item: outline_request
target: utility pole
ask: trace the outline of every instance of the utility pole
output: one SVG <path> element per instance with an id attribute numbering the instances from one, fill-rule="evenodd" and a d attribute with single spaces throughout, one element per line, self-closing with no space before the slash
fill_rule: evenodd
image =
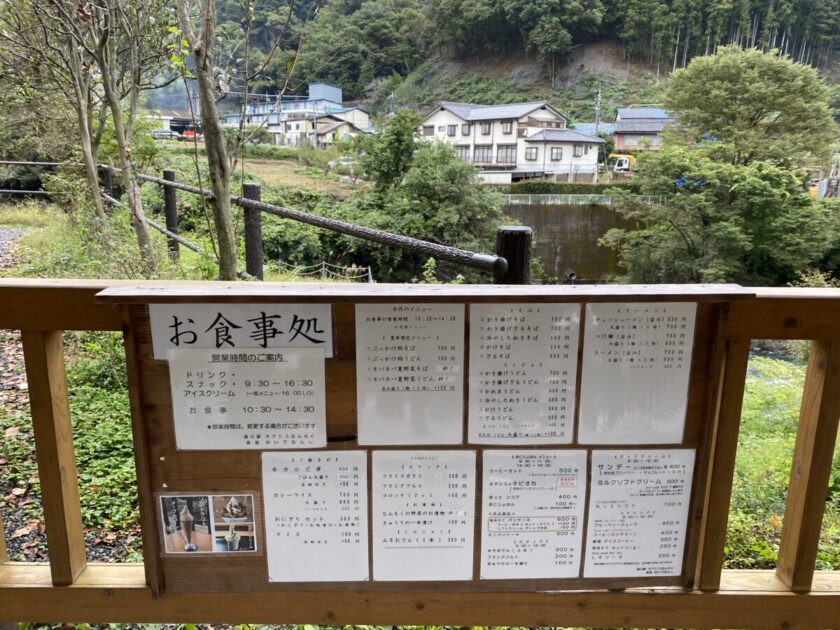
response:
<path id="1" fill-rule="evenodd" d="M 598 92 L 596 100 L 595 111 L 595 134 L 597 137 L 600 129 L 601 117 L 601 88 L 599 82 Z"/>

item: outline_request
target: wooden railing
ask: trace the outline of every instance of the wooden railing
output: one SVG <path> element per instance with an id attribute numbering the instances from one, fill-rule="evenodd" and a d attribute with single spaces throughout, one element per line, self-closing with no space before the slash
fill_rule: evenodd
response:
<path id="1" fill-rule="evenodd" d="M 145 565 L 86 563 L 63 355 L 62 330 L 122 331 L 124 322 L 118 307 L 95 301 L 95 295 L 112 281 L 0 280 L 0 329 L 21 329 L 46 524 L 50 564 L 9 562 L 4 543 L 0 536 L 0 619 L 19 621 L 156 622 L 259 622 L 331 624 L 422 624 L 555 626 L 815 628 L 837 627 L 840 622 L 840 572 L 814 572 L 816 556 L 840 414 L 840 291 L 827 289 L 755 289 L 758 298 L 732 302 L 721 336 L 718 409 L 714 410 L 715 424 L 694 590 L 659 588 L 549 592 L 425 592 L 421 583 L 411 592 L 318 592 L 154 593 L 146 577 L 158 559 L 147 557 Z M 809 339 L 811 345 L 776 572 L 721 570 L 749 350 L 751 339 Z M 137 459 L 138 477 L 147 473 L 148 462 Z M 146 453 L 144 445 L 135 443 L 137 453 Z"/>

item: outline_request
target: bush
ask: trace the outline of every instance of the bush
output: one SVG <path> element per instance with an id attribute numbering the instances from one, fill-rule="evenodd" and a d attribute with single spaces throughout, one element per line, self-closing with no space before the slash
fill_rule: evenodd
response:
<path id="1" fill-rule="evenodd" d="M 242 156 L 248 158 L 279 160 L 298 160 L 298 150 L 294 148 L 285 146 L 265 144 L 258 144 L 256 145 L 248 145 L 243 148 Z"/>

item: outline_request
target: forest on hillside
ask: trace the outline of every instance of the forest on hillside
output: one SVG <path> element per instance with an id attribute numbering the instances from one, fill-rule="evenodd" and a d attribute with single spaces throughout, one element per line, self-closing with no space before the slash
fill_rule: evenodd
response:
<path id="1" fill-rule="evenodd" d="M 492 0 L 257 0 L 250 16 L 243 0 L 219 1 L 220 36 L 250 34 L 254 67 L 262 69 L 252 88 L 265 92 L 277 92 L 292 67 L 297 81 L 289 82 L 289 91 L 303 90 L 300 78 L 326 80 L 343 86 L 347 97 L 360 97 L 376 78 L 403 78 L 433 56 L 462 58 L 500 56 L 525 51 L 532 53 L 544 64 L 549 79 L 553 81 L 555 69 L 576 44 L 605 40 L 620 42 L 630 60 L 654 64 L 665 71 L 684 66 L 695 56 L 714 52 L 719 45 L 734 44 L 766 50 L 775 49 L 795 60 L 826 70 L 834 64 L 840 44 L 840 0 L 508 0 L 503 3 Z M 239 45 L 227 52 L 232 55 L 242 55 Z"/>

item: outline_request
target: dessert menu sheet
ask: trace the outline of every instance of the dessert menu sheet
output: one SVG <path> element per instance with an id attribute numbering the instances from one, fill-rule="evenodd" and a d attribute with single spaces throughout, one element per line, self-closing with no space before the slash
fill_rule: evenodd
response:
<path id="1" fill-rule="evenodd" d="M 681 573 L 695 457 L 694 451 L 687 449 L 666 450 L 597 450 L 592 452 L 591 479 L 584 578 L 607 578 L 661 576 L 675 576 Z"/>
<path id="2" fill-rule="evenodd" d="M 323 348 L 325 357 L 333 357 L 331 308 L 329 304 L 190 304 L 150 304 L 149 309 L 154 355 L 154 359 L 167 359 L 167 350 L 172 349 L 219 349 L 223 350 L 298 347 Z"/>
<path id="3" fill-rule="evenodd" d="M 473 304 L 470 308 L 469 442 L 481 444 L 566 444 L 572 441 L 573 433 L 580 311 L 580 304 Z"/>
<path id="4" fill-rule="evenodd" d="M 323 350 L 314 348 L 289 349 L 268 351 L 169 350 L 168 356 L 175 431 L 177 448 L 185 450 L 257 450 L 288 449 L 326 446 L 325 378 Z"/>
<path id="5" fill-rule="evenodd" d="M 483 457 L 481 579 L 575 578 L 579 575 L 587 475 L 587 451 L 567 450 L 484 450 Z"/>
<path id="6" fill-rule="evenodd" d="M 420 581 L 471 580 L 473 573 L 473 543 L 476 455 L 474 451 L 374 451 L 372 457 L 373 580 L 390 581 Z"/>
<path id="7" fill-rule="evenodd" d="M 266 543 L 269 580 L 275 582 L 363 581 L 369 579 L 367 499 L 367 459 L 364 451 L 264 453 L 262 459 L 263 493 L 265 504 Z"/>
<path id="8" fill-rule="evenodd" d="M 463 442 L 463 392 L 464 304 L 377 304 L 373 305 L 356 305 L 356 357 L 358 404 L 358 441 L 360 445 L 456 444 Z"/>
<path id="9" fill-rule="evenodd" d="M 578 441 L 587 444 L 672 444 L 682 442 L 685 420 L 696 311 L 696 303 L 587 303 L 584 339 Z"/>

